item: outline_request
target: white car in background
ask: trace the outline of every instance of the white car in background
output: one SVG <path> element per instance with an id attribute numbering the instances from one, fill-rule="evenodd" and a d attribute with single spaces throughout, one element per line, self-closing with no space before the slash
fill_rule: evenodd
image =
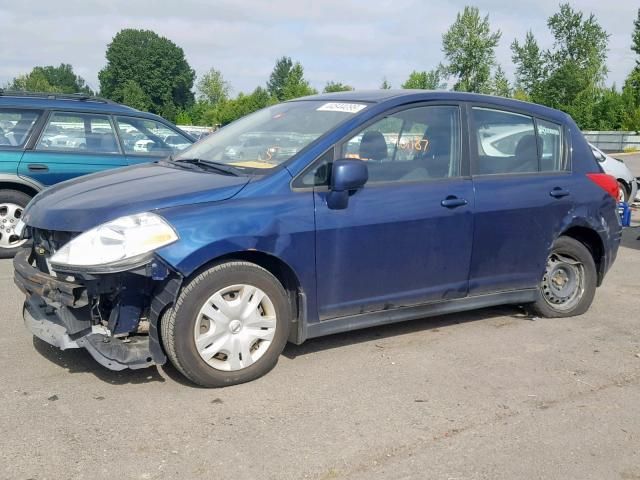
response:
<path id="1" fill-rule="evenodd" d="M 613 176 L 617 179 L 619 188 L 619 200 L 631 203 L 635 201 L 637 194 L 637 183 L 636 179 L 626 165 L 623 160 L 612 157 L 606 154 L 592 144 L 589 144 L 592 150 L 594 155 L 600 164 L 605 173 Z"/>
<path id="2" fill-rule="evenodd" d="M 155 144 L 156 143 L 152 140 L 148 139 L 141 139 L 136 141 L 133 148 L 134 152 L 138 152 L 143 153 L 151 152 Z"/>

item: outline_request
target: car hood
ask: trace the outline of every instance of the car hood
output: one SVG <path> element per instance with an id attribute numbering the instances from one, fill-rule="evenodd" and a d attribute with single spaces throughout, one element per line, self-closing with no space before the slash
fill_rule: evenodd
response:
<path id="1" fill-rule="evenodd" d="M 238 193 L 249 181 L 250 177 L 223 175 L 212 172 L 172 167 L 165 163 L 151 163 L 107 171 L 82 177 L 59 184 L 38 194 L 30 203 L 25 211 L 23 219 L 27 225 L 42 229 L 75 232 L 81 232 L 108 221 L 129 214 L 191 204 L 226 200 Z"/>

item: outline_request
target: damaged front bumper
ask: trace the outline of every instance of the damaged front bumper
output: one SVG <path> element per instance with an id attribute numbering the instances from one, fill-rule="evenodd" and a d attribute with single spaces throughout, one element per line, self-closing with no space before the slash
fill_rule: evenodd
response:
<path id="1" fill-rule="evenodd" d="M 158 326 L 160 317 L 176 299 L 183 278 L 157 259 L 152 259 L 149 264 L 131 271 L 109 274 L 92 275 L 75 272 L 58 272 L 56 276 L 43 272 L 36 265 L 35 255 L 31 247 L 24 247 L 14 258 L 14 280 L 19 289 L 26 295 L 23 311 L 25 325 L 36 337 L 63 350 L 71 348 L 84 348 L 102 365 L 112 370 L 137 369 L 167 362 L 159 337 Z"/>

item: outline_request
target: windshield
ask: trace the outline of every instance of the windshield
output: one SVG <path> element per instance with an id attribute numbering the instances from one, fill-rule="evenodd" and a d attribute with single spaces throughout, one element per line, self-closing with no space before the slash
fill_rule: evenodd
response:
<path id="1" fill-rule="evenodd" d="M 266 108 L 243 118 L 225 127 L 185 150 L 175 157 L 176 161 L 191 159 L 221 163 L 241 169 L 267 169 L 275 167 L 285 162 L 313 141 L 356 113 L 367 107 L 363 103 L 314 101 L 310 100 L 285 103 Z"/>

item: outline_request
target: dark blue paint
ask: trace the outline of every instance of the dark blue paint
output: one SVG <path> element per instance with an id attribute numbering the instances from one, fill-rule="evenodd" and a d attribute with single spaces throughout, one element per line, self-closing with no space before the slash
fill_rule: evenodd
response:
<path id="1" fill-rule="evenodd" d="M 319 313 L 322 319 L 393 307 L 410 305 L 430 301 L 464 297 L 467 293 L 473 229 L 473 186 L 471 180 L 457 180 L 406 184 L 367 185 L 350 198 L 348 207 L 343 210 L 330 210 L 326 204 L 326 191 L 315 194 L 316 218 L 316 261 Z M 469 206 L 455 209 L 444 208 L 440 202 L 450 195 L 469 200 Z"/>
<path id="2" fill-rule="evenodd" d="M 248 177 L 232 177 L 179 168 L 163 164 L 155 163 L 123 168 L 112 172 L 107 171 L 83 177 L 56 185 L 38 194 L 30 204 L 25 214 L 25 220 L 28 224 L 38 228 L 54 230 L 80 232 L 102 223 L 130 213 L 155 210 L 178 205 L 190 205 L 225 200 L 236 194 L 248 181 Z"/>
<path id="3" fill-rule="evenodd" d="M 448 92 L 401 92 L 377 91 L 319 95 L 318 100 L 369 101 L 371 105 L 307 147 L 283 166 L 256 177 L 235 177 L 149 165 L 98 174 L 62 184 L 42 194 L 27 208 L 27 224 L 53 230 L 82 231 L 122 215 L 153 209 L 165 217 L 177 231 L 181 240 L 156 252 L 166 264 L 187 277 L 201 267 L 221 257 L 251 251 L 277 258 L 290 267 L 307 299 L 306 319 L 311 325 L 325 319 L 429 302 L 462 298 L 494 292 L 537 288 L 550 247 L 556 238 L 572 227 L 586 228 L 597 233 L 605 248 L 600 275 L 606 272 L 615 258 L 621 235 L 614 200 L 584 174 L 601 171 L 573 120 L 563 113 L 540 106 L 499 98 Z M 570 137 L 572 173 L 471 177 L 435 181 L 398 184 L 368 184 L 351 195 L 346 209 L 334 210 L 327 208 L 327 188 L 293 190 L 291 180 L 323 153 L 367 121 L 399 106 L 431 101 L 448 102 L 477 102 L 540 116 L 564 125 Z M 559 189 L 570 193 L 557 199 L 550 193 Z"/>

